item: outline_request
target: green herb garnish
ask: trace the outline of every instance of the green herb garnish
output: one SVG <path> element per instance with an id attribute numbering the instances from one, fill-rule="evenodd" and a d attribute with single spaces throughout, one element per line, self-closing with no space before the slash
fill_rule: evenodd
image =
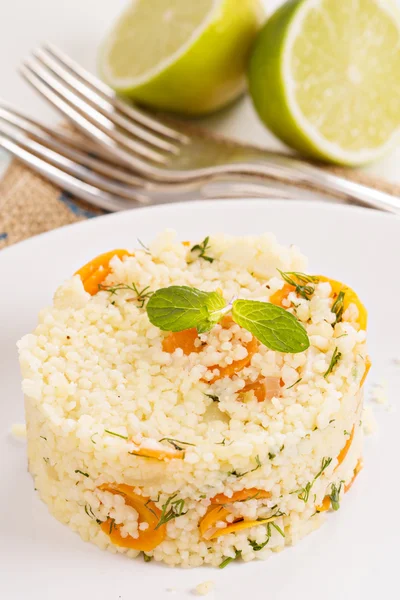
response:
<path id="1" fill-rule="evenodd" d="M 43 436 L 39 436 L 40 438 L 46 441 L 47 441 L 47 438 Z"/>
<path id="2" fill-rule="evenodd" d="M 151 562 L 152 558 L 152 557 L 143 552 L 143 557 L 145 562 Z"/>
<path id="3" fill-rule="evenodd" d="M 205 393 L 205 396 L 213 400 L 213 402 L 218 402 L 220 401 L 218 396 L 216 395 L 209 394 Z"/>
<path id="4" fill-rule="evenodd" d="M 336 316 L 336 318 L 334 324 L 335 324 L 341 321 L 344 309 L 344 301 L 345 293 L 344 291 L 340 291 L 333 305 L 332 306 L 331 310 Z"/>
<path id="5" fill-rule="evenodd" d="M 315 476 L 312 481 L 307 483 L 304 487 L 299 489 L 292 492 L 298 494 L 298 498 L 306 503 L 309 498 L 310 492 L 316 480 L 321 476 L 324 471 L 330 464 L 332 462 L 332 458 L 328 457 L 324 457 L 322 460 L 321 467 L 319 471 Z"/>
<path id="6" fill-rule="evenodd" d="M 82 470 L 77 469 L 76 471 L 75 469 L 75 473 L 82 474 L 80 475 L 87 477 L 88 479 L 89 475 L 90 474 L 80 471 Z"/>
<path id="7" fill-rule="evenodd" d="M 333 352 L 329 367 L 328 368 L 324 375 L 325 379 L 333 370 L 342 357 L 342 353 L 338 351 L 338 347 L 335 347 L 334 352 Z"/>
<path id="8" fill-rule="evenodd" d="M 346 430 L 344 430 L 344 435 L 350 436 L 352 434 Z"/>
<path id="9" fill-rule="evenodd" d="M 260 460 L 259 456 L 258 455 L 255 457 L 256 467 L 246 472 L 242 473 L 238 473 L 236 470 L 228 472 L 228 476 L 234 476 L 238 478 L 240 478 L 259 469 L 262 466 Z"/>
<path id="10" fill-rule="evenodd" d="M 276 454 L 269 452 L 268 455 L 269 459 L 272 460 L 276 457 Z"/>
<path id="11" fill-rule="evenodd" d="M 123 439 L 128 440 L 128 437 L 106 429 L 105 428 L 104 432 L 110 435 L 112 435 Z"/>
<path id="12" fill-rule="evenodd" d="M 202 258 L 206 261 L 210 263 L 212 263 L 215 259 L 211 257 L 206 255 L 206 252 L 210 249 L 209 242 L 209 236 L 208 236 L 199 244 L 194 245 L 191 249 L 190 252 L 198 252 L 198 258 Z"/>
<path id="13" fill-rule="evenodd" d="M 135 283 L 130 284 L 123 284 L 121 283 L 114 286 L 104 286 L 100 283 L 98 287 L 99 291 L 108 291 L 111 295 L 115 295 L 118 291 L 125 290 L 129 290 L 135 293 L 134 301 L 138 303 L 139 308 L 143 308 L 146 301 L 152 296 L 153 292 L 151 291 L 149 286 L 147 286 L 141 290 L 138 289 Z"/>
<path id="14" fill-rule="evenodd" d="M 115 519 L 110 519 L 109 534 L 110 536 L 114 527 L 115 529 Z"/>
<path id="15" fill-rule="evenodd" d="M 183 451 L 185 449 L 180 446 L 184 445 L 191 446 L 195 446 L 195 444 L 186 442 L 184 442 L 174 439 L 165 437 L 159 440 L 159 443 L 166 441 L 172 445 L 175 449 L 179 451 Z"/>
<path id="16" fill-rule="evenodd" d="M 219 566 L 220 570 L 224 568 L 233 561 L 241 557 L 242 551 L 235 550 L 235 556 L 233 557 L 227 557 Z"/>
<path id="17" fill-rule="evenodd" d="M 235 300 L 227 306 L 222 296 L 217 292 L 206 292 L 185 286 L 171 286 L 158 290 L 152 295 L 147 304 L 146 309 L 150 322 L 162 330 L 175 332 L 196 327 L 200 334 L 208 331 L 221 320 L 224 315 L 231 311 L 233 320 L 239 325 L 249 331 L 267 347 L 278 352 L 293 353 L 301 352 L 307 349 L 310 344 L 306 330 L 296 317 L 284 309 L 271 303 L 248 300 Z"/>
<path id="18" fill-rule="evenodd" d="M 149 247 L 148 247 L 138 238 L 137 237 L 137 241 L 142 248 L 144 249 L 147 254 L 151 254 Z"/>
<path id="19" fill-rule="evenodd" d="M 187 511 L 184 512 L 184 507 L 185 501 L 182 499 L 174 500 L 178 494 L 174 494 L 168 498 L 166 502 L 162 507 L 162 512 L 158 523 L 155 528 L 156 529 L 165 524 L 171 520 L 186 514 Z"/>
<path id="20" fill-rule="evenodd" d="M 290 386 L 286 388 L 288 390 L 292 388 L 299 383 L 302 379 L 301 377 Z"/>
<path id="21" fill-rule="evenodd" d="M 283 272 L 278 268 L 279 273 L 286 283 L 295 287 L 295 290 L 298 295 L 307 300 L 312 296 L 315 290 L 315 286 L 309 285 L 311 283 L 318 283 L 319 281 L 318 277 L 308 275 L 303 273 L 297 272 Z M 293 279 L 294 276 L 297 280 Z"/>
<path id="22" fill-rule="evenodd" d="M 340 507 L 340 495 L 342 487 L 343 482 L 342 480 L 338 486 L 335 483 L 331 484 L 331 493 L 329 496 L 331 502 L 331 506 L 333 510 L 337 511 Z"/>
<path id="23" fill-rule="evenodd" d="M 281 528 L 280 528 L 276 523 L 272 522 L 269 524 L 276 529 L 281 536 L 285 538 L 285 535 Z"/>

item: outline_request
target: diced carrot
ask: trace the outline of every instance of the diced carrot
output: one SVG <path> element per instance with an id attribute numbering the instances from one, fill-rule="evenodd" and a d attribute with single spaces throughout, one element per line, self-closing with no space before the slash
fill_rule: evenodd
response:
<path id="1" fill-rule="evenodd" d="M 110 273 L 111 271 L 109 264 L 113 257 L 117 256 L 121 259 L 125 256 L 132 256 L 127 250 L 121 249 L 117 249 L 98 256 L 82 267 L 74 274 L 80 276 L 85 290 L 90 294 L 94 295 L 99 291 L 99 287 Z"/>
<path id="2" fill-rule="evenodd" d="M 162 525 L 156 529 L 161 517 L 161 512 L 152 501 L 148 498 L 140 496 L 134 493 L 132 487 L 124 484 L 104 484 L 99 487 L 102 491 L 107 491 L 114 494 L 123 496 L 126 504 L 135 509 L 139 515 L 139 523 L 145 522 L 150 526 L 145 530 L 139 530 L 139 535 L 136 539 L 131 536 L 123 537 L 120 532 L 121 525 L 115 524 L 113 520 L 109 518 L 101 524 L 102 531 L 108 535 L 113 544 L 122 547 L 143 551 L 150 551 L 157 547 L 165 538 L 166 534 L 166 526 Z"/>
<path id="3" fill-rule="evenodd" d="M 345 445 L 342 449 L 338 456 L 338 463 L 336 467 L 336 469 L 342 464 L 345 459 L 347 455 L 353 440 L 355 431 L 355 427 L 353 425 L 353 428 L 349 437 Z"/>
<path id="4" fill-rule="evenodd" d="M 357 306 L 359 314 L 357 322 L 362 330 L 367 330 L 367 324 L 368 314 L 365 307 L 360 300 L 357 294 L 349 287 L 338 281 L 328 278 L 324 276 L 317 275 L 317 277 L 320 282 L 329 282 L 331 286 L 333 294 L 333 297 L 335 300 L 341 291 L 345 292 L 343 303 L 344 311 L 348 308 L 350 304 L 354 304 Z"/>
<path id="5" fill-rule="evenodd" d="M 230 514 L 228 510 L 221 506 L 211 506 L 199 524 L 199 529 L 201 534 L 206 540 L 210 540 L 242 530 L 272 522 L 278 518 L 276 516 L 265 519 L 255 520 L 245 520 L 240 518 L 233 523 L 227 523 L 227 526 L 223 528 L 216 527 L 217 522 L 226 522 L 226 517 Z"/>
<path id="6" fill-rule="evenodd" d="M 218 380 L 226 377 L 230 378 L 234 375 L 242 370 L 249 365 L 253 356 L 258 350 L 258 343 L 256 338 L 252 337 L 251 341 L 243 345 L 247 350 L 247 356 L 240 360 L 235 361 L 231 364 L 224 367 L 220 367 L 216 365 L 209 367 L 209 370 L 219 369 L 219 374 L 215 376 L 212 380 L 207 383 L 211 384 Z"/>
<path id="7" fill-rule="evenodd" d="M 261 499 L 270 498 L 271 496 L 270 492 L 254 488 L 244 489 L 233 493 L 232 497 L 229 497 L 223 494 L 219 494 L 210 499 L 212 505 L 221 505 L 241 501 L 243 501 L 254 498 L 257 499 Z"/>
<path id="8" fill-rule="evenodd" d="M 136 456 L 153 459 L 160 460 L 158 461 L 166 460 L 170 460 L 176 458 L 181 460 L 184 456 L 184 451 L 180 451 L 172 448 L 163 450 L 159 449 L 140 448 L 130 453 Z"/>
<path id="9" fill-rule="evenodd" d="M 183 246 L 188 247 L 192 244 L 191 243 L 190 241 L 183 241 L 182 244 Z"/>
<path id="10" fill-rule="evenodd" d="M 162 340 L 162 347 L 164 351 L 172 354 L 176 349 L 181 348 L 186 356 L 193 352 L 197 353 L 201 351 L 201 346 L 196 346 L 194 341 L 198 340 L 198 333 L 196 328 L 192 328 L 177 332 L 170 332 L 168 336 Z"/>
<path id="11" fill-rule="evenodd" d="M 317 512 L 324 512 L 329 510 L 331 505 L 331 500 L 329 495 L 324 497 L 322 504 L 316 507 Z"/>
<path id="12" fill-rule="evenodd" d="M 266 388 L 264 383 L 262 379 L 257 379 L 255 382 L 246 384 L 246 385 L 243 389 L 242 387 L 241 393 L 244 393 L 249 391 L 253 391 L 256 398 L 258 402 L 263 402 L 266 398 Z"/>
<path id="13" fill-rule="evenodd" d="M 366 379 L 370 369 L 372 365 L 369 355 L 368 357 L 367 355 L 365 363 L 367 363 L 366 364 L 364 373 L 360 383 L 360 388 L 362 387 L 365 382 Z"/>
<path id="14" fill-rule="evenodd" d="M 359 459 L 355 468 L 353 477 L 351 481 L 346 485 L 344 489 L 345 493 L 347 493 L 351 488 L 358 475 L 363 468 L 363 460 L 361 459 Z"/>
<path id="15" fill-rule="evenodd" d="M 287 283 L 285 283 L 282 289 L 277 291 L 269 297 L 269 302 L 278 306 L 284 307 L 283 305 L 283 301 L 287 299 L 288 295 L 297 289 L 294 286 Z"/>

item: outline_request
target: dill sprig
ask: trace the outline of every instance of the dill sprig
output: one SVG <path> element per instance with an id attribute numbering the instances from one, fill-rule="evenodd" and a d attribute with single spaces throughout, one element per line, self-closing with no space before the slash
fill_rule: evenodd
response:
<path id="1" fill-rule="evenodd" d="M 344 301 L 345 293 L 344 291 L 340 291 L 335 301 L 332 306 L 331 310 L 336 316 L 336 318 L 334 324 L 335 324 L 341 321 L 344 310 Z"/>
<path id="2" fill-rule="evenodd" d="M 339 485 L 337 485 L 333 483 L 331 485 L 331 493 L 329 496 L 331 502 L 331 506 L 333 510 L 337 511 L 340 507 L 340 495 L 342 487 L 343 481 L 340 481 Z"/>
<path id="3" fill-rule="evenodd" d="M 195 444 L 181 441 L 171 438 L 165 437 L 161 439 L 160 438 L 159 443 L 166 441 L 173 446 L 176 450 L 181 451 L 185 450 L 183 449 L 185 448 L 181 447 L 182 445 L 191 446 L 195 446 Z"/>
<path id="4" fill-rule="evenodd" d="M 300 382 L 301 382 L 302 378 L 301 377 L 290 386 L 286 388 L 288 390 L 292 388 Z"/>
<path id="5" fill-rule="evenodd" d="M 162 507 L 162 512 L 158 523 L 154 529 L 157 529 L 171 520 L 172 520 L 185 514 L 188 511 L 184 511 L 185 500 L 181 499 L 175 500 L 173 499 L 177 497 L 177 493 L 171 496 L 170 496 Z"/>
<path id="6" fill-rule="evenodd" d="M 89 474 L 82 471 L 78 469 L 77 470 L 76 468 L 75 473 L 81 474 L 83 476 L 88 478 L 89 476 Z"/>
<path id="7" fill-rule="evenodd" d="M 262 465 L 258 454 L 255 458 L 256 466 L 252 469 L 243 473 L 239 473 L 235 470 L 228 472 L 228 476 L 234 476 L 238 478 L 240 478 L 259 469 Z"/>
<path id="8" fill-rule="evenodd" d="M 149 247 L 144 244 L 138 237 L 137 240 L 137 241 L 142 248 L 144 249 L 147 254 L 151 255 L 151 253 Z"/>
<path id="9" fill-rule="evenodd" d="M 241 557 L 242 551 L 240 550 L 236 550 L 235 548 L 235 556 L 233 557 L 229 557 L 225 558 L 223 562 L 219 565 L 219 568 L 222 569 L 224 568 L 233 561 Z"/>
<path id="10" fill-rule="evenodd" d="M 119 434 L 115 432 L 105 429 L 104 432 L 110 435 L 112 435 L 120 438 L 126 440 L 128 440 L 128 437 L 121 434 Z"/>
<path id="11" fill-rule="evenodd" d="M 152 557 L 148 555 L 144 552 L 143 553 L 143 557 L 145 562 L 151 562 L 152 558 Z"/>
<path id="12" fill-rule="evenodd" d="M 97 524 L 101 524 L 102 522 L 101 520 L 96 517 L 90 505 L 86 504 L 84 509 L 86 514 L 92 519 L 95 520 Z"/>
<path id="13" fill-rule="evenodd" d="M 110 293 L 110 295 L 115 295 L 118 291 L 125 290 L 133 291 L 136 296 L 132 299 L 138 303 L 138 308 L 143 308 L 146 301 L 151 297 L 153 293 L 150 289 L 150 286 L 147 286 L 141 290 L 137 287 L 135 283 L 127 284 L 120 283 L 113 286 L 104 286 L 100 283 L 98 287 L 100 291 L 106 291 Z"/>
<path id="14" fill-rule="evenodd" d="M 307 483 L 304 487 L 299 489 L 292 492 L 298 494 L 298 498 L 306 503 L 309 498 L 311 490 L 315 482 L 322 474 L 332 461 L 332 458 L 328 457 L 324 457 L 322 460 L 321 467 L 319 471 L 315 476 L 312 481 Z"/>
<path id="15" fill-rule="evenodd" d="M 324 375 L 325 379 L 333 370 L 342 357 L 342 353 L 340 351 L 339 352 L 337 347 L 335 347 L 329 366 L 327 370 Z"/>
<path id="16" fill-rule="evenodd" d="M 220 400 L 218 396 L 216 395 L 204 393 L 205 396 L 213 400 L 213 402 L 219 402 Z"/>
<path id="17" fill-rule="evenodd" d="M 192 247 L 190 251 L 193 252 L 198 252 L 198 258 L 202 258 L 206 261 L 212 263 L 215 259 L 205 254 L 210 249 L 209 242 L 209 236 L 208 236 L 199 244 L 197 244 Z"/>
<path id="18" fill-rule="evenodd" d="M 277 269 L 284 281 L 290 285 L 294 286 L 297 294 L 301 297 L 307 300 L 313 295 L 315 290 L 315 286 L 308 284 L 317 283 L 319 281 L 318 277 L 308 275 L 303 273 L 297 272 L 284 272 L 279 269 Z M 293 279 L 294 276 L 297 279 Z"/>

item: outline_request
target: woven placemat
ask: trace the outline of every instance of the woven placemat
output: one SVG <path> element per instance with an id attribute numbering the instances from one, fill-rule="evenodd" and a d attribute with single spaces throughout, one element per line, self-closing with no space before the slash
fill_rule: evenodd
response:
<path id="1" fill-rule="evenodd" d="M 58 227 L 98 216 L 107 213 L 73 197 L 67 192 L 49 182 L 16 160 L 14 160 L 9 167 L 0 183 L 0 249 L 28 238 Z M 396 185 L 370 177 L 359 171 L 343 168 L 323 167 L 331 172 L 374 188 L 400 197 L 400 185 Z M 202 136 L 213 138 L 213 134 L 202 129 Z M 228 141 L 233 144 L 236 142 Z"/>

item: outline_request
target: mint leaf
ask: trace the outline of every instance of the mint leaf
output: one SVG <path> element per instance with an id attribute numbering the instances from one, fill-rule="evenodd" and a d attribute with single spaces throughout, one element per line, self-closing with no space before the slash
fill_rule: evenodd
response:
<path id="1" fill-rule="evenodd" d="M 150 322 L 162 330 L 176 332 L 196 327 L 200 333 L 208 331 L 221 319 L 224 314 L 220 312 L 226 305 L 224 299 L 218 292 L 204 292 L 195 288 L 184 286 L 170 286 L 170 287 L 159 289 L 152 295 L 147 304 L 146 309 Z"/>
<path id="2" fill-rule="evenodd" d="M 260 342 L 269 348 L 276 351 L 286 353 L 296 353 L 305 351 L 310 345 L 309 339 L 305 329 L 301 323 L 290 313 L 284 309 L 271 303 L 249 300 L 237 300 L 233 303 L 232 312 L 232 317 L 237 324 L 251 332 Z"/>

